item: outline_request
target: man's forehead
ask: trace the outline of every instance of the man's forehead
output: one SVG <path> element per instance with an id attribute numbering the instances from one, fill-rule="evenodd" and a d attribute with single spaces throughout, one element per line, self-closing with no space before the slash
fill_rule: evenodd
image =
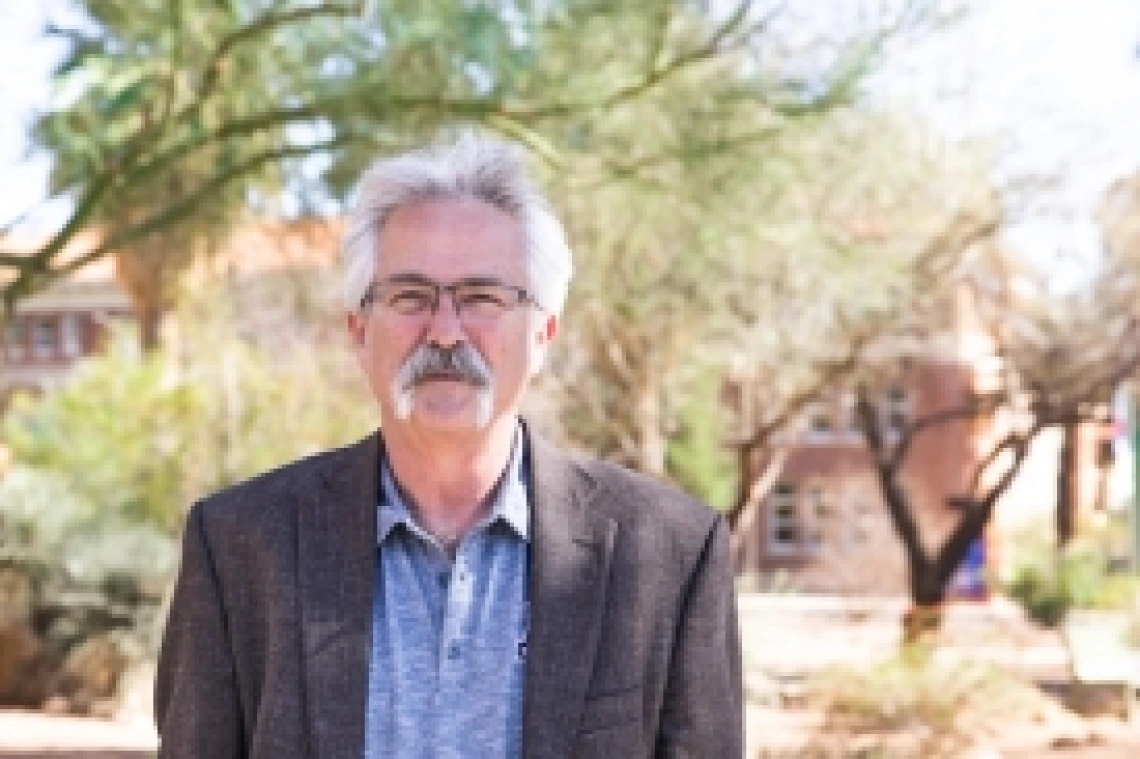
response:
<path id="1" fill-rule="evenodd" d="M 518 219 L 507 211 L 489 202 L 477 198 L 465 196 L 449 196 L 428 198 L 413 201 L 396 208 L 387 215 L 381 234 L 391 228 L 429 231 L 459 226 L 469 227 L 474 226 L 500 229 L 505 232 L 521 233 L 522 227 Z"/>
<path id="2" fill-rule="evenodd" d="M 397 272 L 416 274 L 436 279 L 444 275 L 449 279 L 476 277 L 500 277 L 520 273 L 525 266 L 525 237 L 521 224 L 512 216 L 490 204 L 470 198 L 448 198 L 416 202 L 402 207 L 389 216 L 379 232 L 379 272 L 389 276 Z"/>

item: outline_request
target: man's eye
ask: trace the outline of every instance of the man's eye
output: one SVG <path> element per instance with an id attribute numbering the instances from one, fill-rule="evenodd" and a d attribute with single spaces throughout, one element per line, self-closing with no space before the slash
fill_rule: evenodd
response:
<path id="1" fill-rule="evenodd" d="M 459 295 L 459 307 L 471 313 L 488 316 L 499 313 L 507 307 L 507 302 L 497 290 L 468 290 Z"/>
<path id="2" fill-rule="evenodd" d="M 505 302 L 501 295 L 493 291 L 471 291 L 463 294 L 462 299 L 463 304 L 475 306 L 482 305 L 493 305 L 498 306 L 505 305 Z"/>
<path id="3" fill-rule="evenodd" d="M 410 289 L 404 289 L 391 292 L 388 302 L 389 306 L 399 311 L 412 311 L 430 308 L 434 298 L 432 294 L 426 290 Z"/>

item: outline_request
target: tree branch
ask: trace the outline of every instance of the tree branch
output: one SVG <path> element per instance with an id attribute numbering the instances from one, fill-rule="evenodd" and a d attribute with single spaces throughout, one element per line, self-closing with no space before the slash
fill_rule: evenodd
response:
<path id="1" fill-rule="evenodd" d="M 924 551 L 917 522 L 908 507 L 906 495 L 901 489 L 897 481 L 897 470 L 892 467 L 879 426 L 876 412 L 866 384 L 860 384 L 856 391 L 856 412 L 868 450 L 872 455 L 881 491 L 894 527 L 910 559 L 911 567 L 923 571 L 928 567 L 930 560 Z"/>
<path id="2" fill-rule="evenodd" d="M 994 412 L 1001 404 L 1001 395 L 995 393 L 973 398 L 965 404 L 931 413 L 915 420 L 908 425 L 895 446 L 890 466 L 896 469 L 900 467 L 908 454 L 915 438 L 923 431 L 952 421 L 974 419 L 982 415 Z"/>
<path id="3" fill-rule="evenodd" d="M 344 16 L 361 15 L 363 8 L 362 0 L 347 5 L 321 5 L 296 8 L 291 10 L 266 12 L 255 20 L 235 30 L 221 40 L 204 66 L 197 103 L 201 103 L 206 99 L 219 80 L 222 61 L 238 45 L 251 40 L 260 35 L 299 21 L 305 21 L 320 16 Z"/>
<path id="4" fill-rule="evenodd" d="M 24 265 L 16 279 L 4 284 L 0 289 L 5 306 L 9 309 L 18 300 L 54 280 L 68 275 L 117 249 L 158 229 L 168 225 L 188 215 L 203 199 L 229 183 L 269 162 L 297 156 L 305 156 L 337 148 L 349 143 L 365 139 L 352 135 L 341 135 L 334 139 L 315 145 L 293 145 L 266 151 L 255 155 L 206 180 L 193 192 L 180 201 L 109 237 L 91 250 L 54 268 L 50 268 L 50 259 L 43 256 L 45 248 L 28 257 L 36 266 Z"/>

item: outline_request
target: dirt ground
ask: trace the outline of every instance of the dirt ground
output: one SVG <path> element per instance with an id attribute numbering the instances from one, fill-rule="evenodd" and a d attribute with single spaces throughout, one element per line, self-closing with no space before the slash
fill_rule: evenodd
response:
<path id="1" fill-rule="evenodd" d="M 22 711 L 0 711 L 0 759 L 143 759 L 154 755 L 156 740 L 153 730 L 147 725 L 124 722 L 62 717 Z M 1123 759 L 1140 756 L 1140 723 L 1129 724 L 1113 718 L 1099 718 L 1076 724 L 1039 725 L 1036 729 L 1025 728 L 1013 729 L 967 754 L 970 759 L 1036 759 L 1040 757 L 1066 757 L 1070 759 Z M 754 747 L 749 756 L 754 758 L 794 756 L 818 730 L 823 716 L 806 710 L 765 708 L 750 706 L 748 710 L 748 733 L 761 741 L 750 740 Z"/>
<path id="2" fill-rule="evenodd" d="M 854 742 L 875 736 L 857 736 L 848 747 L 827 753 L 809 751 L 823 735 L 824 715 L 797 697 L 797 685 L 830 665 L 866 664 L 889 656 L 898 649 L 905 599 L 851 599 L 743 595 L 740 605 L 746 674 L 748 759 L 865 756 L 915 756 L 914 752 L 878 753 Z M 1030 716 L 992 713 L 985 734 L 972 735 L 973 745 L 961 755 L 969 759 L 1035 759 L 1039 757 L 1068 757 L 1088 759 L 1140 759 L 1140 716 L 1127 721 L 1114 716 L 1082 717 L 1066 707 L 1059 692 L 1042 690 L 1040 707 Z M 986 661 L 1014 674 L 1023 682 L 1047 685 L 1071 682 L 1071 660 L 1060 633 L 1030 624 L 1020 609 L 1004 599 L 948 607 L 939 641 L 940 654 L 955 660 Z"/>
<path id="3" fill-rule="evenodd" d="M 0 710 L 0 756 L 4 759 L 140 759 L 153 756 L 156 740 L 153 729 L 144 724 L 53 716 L 33 712 Z M 1140 723 L 1126 723 L 1113 718 L 1099 718 L 1078 723 L 1043 725 L 1013 729 L 971 752 L 971 759 L 1036 759 L 1040 757 L 1068 757 L 1072 759 L 1121 759 L 1140 756 Z M 792 756 L 799 752 L 818 730 L 823 715 L 806 710 L 769 708 L 749 706 L 747 723 L 752 749 L 749 756 L 754 758 Z"/>
<path id="4" fill-rule="evenodd" d="M 824 716 L 773 688 L 773 683 L 791 683 L 827 664 L 871 661 L 896 647 L 900 606 L 898 599 L 862 600 L 855 609 L 844 602 L 812 599 L 743 597 L 740 605 L 749 701 L 747 708 L 748 759 L 804 757 L 804 751 L 819 735 Z M 79 759 L 140 759 L 154 756 L 157 738 L 148 713 L 150 671 L 137 672 L 119 716 L 114 720 L 85 719 L 14 710 L 0 710 L 0 759 L 48 759 L 68 757 Z M 999 728 L 977 738 L 963 759 L 1037 759 L 1041 757 L 1067 757 L 1073 759 L 1111 759 L 1140 758 L 1140 716 L 1130 722 L 1109 716 L 1081 718 L 1058 703 L 1032 721 L 999 721 Z M 1068 677 L 1067 652 L 1057 633 L 1030 626 L 1017 610 L 1000 602 L 963 607 L 948 615 L 942 640 L 947 651 L 960 650 L 1013 668 L 1030 681 L 1054 681 Z M 836 753 L 807 756 L 868 756 L 853 745 Z"/>
<path id="5" fill-rule="evenodd" d="M 1012 725 L 997 735 L 989 735 L 964 752 L 963 759 L 1034 759 L 1051 757 L 1077 759 L 1135 759 L 1140 756 L 1140 722 L 1125 722 L 1111 717 L 1098 717 L 1093 719 L 1070 722 L 1065 721 L 1033 725 Z M 805 709 L 785 709 L 760 707 L 749 705 L 747 715 L 749 759 L 796 759 L 821 756 L 810 752 L 808 748 L 819 732 L 824 715 Z M 825 756 L 866 756 L 853 744 L 847 751 Z"/>

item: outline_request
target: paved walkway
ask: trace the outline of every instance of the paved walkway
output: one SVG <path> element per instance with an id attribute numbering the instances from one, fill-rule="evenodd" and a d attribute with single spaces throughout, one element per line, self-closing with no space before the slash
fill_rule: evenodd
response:
<path id="1" fill-rule="evenodd" d="M 152 727 L 142 721 L 114 721 L 60 716 L 20 710 L 0 710 L 0 757 L 11 759 L 15 757 L 44 757 L 74 757 L 78 759 L 140 759 L 152 756 L 157 745 L 157 737 Z"/>

